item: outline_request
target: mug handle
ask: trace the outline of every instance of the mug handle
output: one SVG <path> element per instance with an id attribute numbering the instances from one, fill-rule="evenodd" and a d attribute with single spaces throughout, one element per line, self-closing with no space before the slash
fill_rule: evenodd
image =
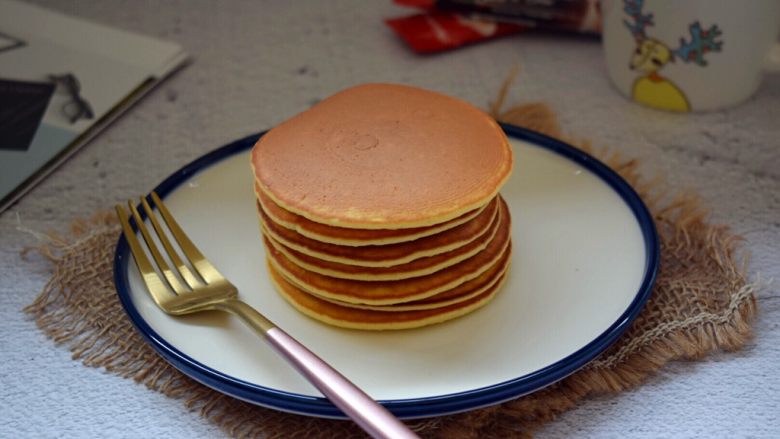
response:
<path id="1" fill-rule="evenodd" d="M 780 42 L 776 42 L 770 49 L 767 57 L 764 64 L 764 70 L 770 72 L 780 72 Z"/>

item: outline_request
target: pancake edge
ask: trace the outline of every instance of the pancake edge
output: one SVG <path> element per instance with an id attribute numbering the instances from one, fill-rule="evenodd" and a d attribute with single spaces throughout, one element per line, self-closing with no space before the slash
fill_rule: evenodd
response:
<path id="1" fill-rule="evenodd" d="M 284 299 L 294 308 L 306 316 L 322 323 L 337 327 L 351 329 L 379 331 L 386 330 L 394 330 L 413 329 L 445 322 L 451 320 L 467 315 L 488 304 L 500 292 L 504 285 L 508 276 L 505 273 L 498 281 L 491 292 L 484 299 L 462 308 L 458 308 L 448 313 L 436 315 L 424 319 L 408 321 L 397 323 L 375 323 L 375 324 L 341 320 L 315 313 L 308 308 L 302 306 L 284 292 L 284 288 L 278 284 L 272 275 L 271 280 L 277 290 Z"/>
<path id="2" fill-rule="evenodd" d="M 281 237 L 276 233 L 270 230 L 263 219 L 262 215 L 258 212 L 262 232 L 266 234 L 285 246 L 310 256 L 332 262 L 365 267 L 390 267 L 407 263 L 425 257 L 434 256 L 451 251 L 466 245 L 482 236 L 488 230 L 486 229 L 470 238 L 452 243 L 451 244 L 422 251 L 413 252 L 400 258 L 373 261 L 357 259 L 352 259 L 311 250 L 310 248 L 304 246 L 290 241 Z M 491 224 L 495 219 L 501 215 L 501 198 L 496 205 Z"/>
<path id="3" fill-rule="evenodd" d="M 429 257 L 433 257 L 456 251 L 484 237 L 487 232 L 491 234 L 485 241 L 468 252 L 462 254 L 435 265 L 416 270 L 398 273 L 376 274 L 351 274 L 317 266 L 304 262 L 292 254 L 286 246 L 269 233 L 265 235 L 274 247 L 292 262 L 302 268 L 315 273 L 330 277 L 349 280 L 372 281 L 390 281 L 410 279 L 431 274 L 456 264 L 476 255 L 487 247 L 498 232 L 501 214 L 497 211 L 486 230 L 473 240 L 446 252 L 438 253 Z M 387 267 L 370 267 L 355 265 L 364 268 L 390 268 L 397 267 L 404 264 L 398 264 Z M 410 263 L 428 256 L 411 260 Z M 266 228 L 261 227 L 264 235 Z"/>

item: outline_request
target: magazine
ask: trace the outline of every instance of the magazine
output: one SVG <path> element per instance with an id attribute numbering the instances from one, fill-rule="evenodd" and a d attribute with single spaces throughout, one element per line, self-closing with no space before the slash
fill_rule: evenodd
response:
<path id="1" fill-rule="evenodd" d="M 39 7 L 10 0 L 0 0 L 0 212 L 6 209 L 28 190 L 119 116 L 163 79 L 185 64 L 188 56 L 179 45 L 90 22 Z"/>

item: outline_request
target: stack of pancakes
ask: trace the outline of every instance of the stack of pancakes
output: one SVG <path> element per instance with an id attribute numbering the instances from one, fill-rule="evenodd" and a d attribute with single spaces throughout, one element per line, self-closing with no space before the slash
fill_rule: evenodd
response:
<path id="1" fill-rule="evenodd" d="M 488 115 L 463 101 L 413 87 L 387 84 L 368 84 L 342 91 L 272 129 L 259 140 L 252 152 L 258 210 L 272 280 L 280 294 L 305 315 L 336 326 L 365 329 L 397 329 L 417 327 L 452 319 L 477 309 L 494 297 L 506 277 L 511 254 L 509 210 L 498 192 L 511 173 L 513 162 L 512 151 L 502 130 Z"/>

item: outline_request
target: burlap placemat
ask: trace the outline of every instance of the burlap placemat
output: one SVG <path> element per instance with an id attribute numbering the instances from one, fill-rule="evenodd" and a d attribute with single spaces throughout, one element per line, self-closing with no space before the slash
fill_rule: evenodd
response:
<path id="1" fill-rule="evenodd" d="M 629 330 L 608 350 L 581 370 L 560 382 L 536 393 L 499 405 L 466 413 L 410 422 L 414 429 L 425 438 L 491 438 L 528 437 L 534 429 L 572 407 L 588 395 L 620 392 L 638 384 L 669 361 L 677 359 L 699 359 L 716 349 L 735 350 L 742 346 L 751 333 L 750 323 L 755 313 L 754 285 L 747 282 L 745 263 L 738 251 L 739 238 L 730 233 L 727 226 L 709 224 L 696 195 L 669 196 L 662 191 L 659 182 L 641 178 L 637 161 L 593 149 L 587 142 L 572 142 L 606 162 L 633 186 L 650 208 L 655 220 L 661 242 L 661 268 L 651 299 Z M 87 220 L 76 221 L 66 236 L 51 235 L 49 240 L 38 248 L 52 263 L 53 275 L 42 292 L 27 309 L 42 330 L 57 343 L 65 344 L 73 353 L 74 359 L 144 384 L 149 388 L 181 400 L 191 408 L 235 437 L 365 437 L 351 422 L 326 420 L 283 413 L 251 405 L 209 389 L 183 375 L 158 356 L 143 340 L 126 317 L 118 300 L 113 283 L 113 265 L 114 249 L 120 230 L 112 213 L 106 211 Z M 509 80 L 490 110 L 499 119 L 561 138 L 561 132 L 555 115 L 545 104 L 533 103 L 500 112 Z"/>

